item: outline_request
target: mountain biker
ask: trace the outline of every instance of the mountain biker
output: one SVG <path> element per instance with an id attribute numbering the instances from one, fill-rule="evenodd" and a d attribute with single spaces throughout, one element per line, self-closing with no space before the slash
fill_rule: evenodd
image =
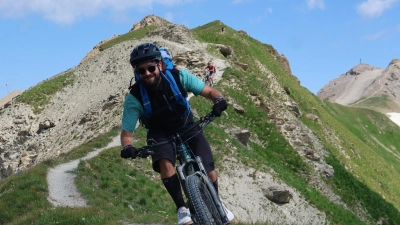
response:
<path id="1" fill-rule="evenodd" d="M 215 73 L 215 66 L 210 63 L 212 62 L 208 62 L 206 67 L 203 69 L 206 70 L 208 69 L 209 71 L 209 75 L 207 76 L 207 80 L 210 79 L 212 84 L 213 82 L 213 77 Z"/>
<path id="2" fill-rule="evenodd" d="M 125 100 L 122 120 L 121 143 L 123 147 L 121 154 L 121 158 L 137 158 L 137 149 L 132 146 L 133 140 L 133 133 L 137 122 L 139 118 L 148 130 L 147 139 L 153 139 L 158 142 L 167 140 L 170 135 L 177 132 L 194 123 L 193 115 L 189 108 L 189 113 L 185 113 L 185 107 L 179 104 L 172 94 L 171 87 L 164 75 L 165 71 L 165 63 L 162 58 L 159 48 L 153 43 L 144 43 L 135 47 L 130 56 L 130 62 L 134 70 L 140 77 L 140 79 L 148 93 L 152 109 L 151 117 L 144 118 L 144 114 L 143 99 L 141 102 L 142 92 L 138 87 L 138 81 L 133 85 L 130 94 L 128 94 Z M 176 158 L 173 152 L 173 143 L 154 148 L 154 154 L 152 158 L 153 171 L 160 173 L 161 179 L 166 189 L 172 198 L 177 208 L 178 224 L 192 224 L 190 212 L 184 200 L 179 180 L 174 167 Z M 216 116 L 221 116 L 221 114 L 227 107 L 227 103 L 223 98 L 221 92 L 206 85 L 194 75 L 186 70 L 178 70 L 174 69 L 173 73 L 178 74 L 176 80 L 186 92 L 191 92 L 196 96 L 200 95 L 214 102 L 212 109 Z M 212 153 L 208 142 L 203 134 L 199 133 L 188 141 L 189 146 L 194 153 L 202 158 L 206 170 L 213 183 L 218 194 L 218 186 L 217 175 L 214 169 L 214 162 Z M 229 220 L 233 220 L 234 215 L 223 205 Z M 190 136 L 200 129 L 195 129 L 186 136 Z"/>

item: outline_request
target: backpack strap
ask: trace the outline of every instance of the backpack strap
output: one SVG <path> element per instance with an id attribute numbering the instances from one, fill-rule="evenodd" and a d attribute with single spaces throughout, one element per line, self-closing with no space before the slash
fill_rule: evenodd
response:
<path id="1" fill-rule="evenodd" d="M 171 70 L 170 71 L 180 91 L 181 92 L 183 97 L 187 98 L 188 96 L 188 94 L 186 90 L 184 89 L 182 83 L 181 85 L 180 76 L 180 71 L 177 69 L 175 68 Z"/>
<path id="2" fill-rule="evenodd" d="M 183 96 L 172 74 L 170 70 L 166 70 L 160 74 L 164 77 L 171 88 L 173 94 L 178 103 L 186 107 L 185 115 L 188 115 L 190 112 L 190 106 L 186 98 L 186 96 Z M 187 94 L 188 93 L 184 94 L 187 95 Z"/>
<path id="3" fill-rule="evenodd" d="M 149 96 L 146 89 L 143 84 L 141 80 L 140 79 L 140 75 L 135 72 L 134 71 L 134 76 L 136 83 L 132 84 L 133 77 L 130 82 L 130 88 L 129 86 L 130 92 L 131 94 L 140 101 L 143 106 L 144 111 L 144 115 L 147 117 L 151 117 L 152 108 L 151 105 Z M 137 86 L 139 86 L 139 90 L 137 90 Z M 141 99 L 139 96 L 140 93 Z"/>
<path id="4" fill-rule="evenodd" d="M 139 85 L 140 91 L 140 93 L 142 97 L 142 101 L 144 110 L 144 114 L 147 118 L 151 117 L 152 108 L 151 105 L 149 96 L 146 89 L 141 81 Z"/>

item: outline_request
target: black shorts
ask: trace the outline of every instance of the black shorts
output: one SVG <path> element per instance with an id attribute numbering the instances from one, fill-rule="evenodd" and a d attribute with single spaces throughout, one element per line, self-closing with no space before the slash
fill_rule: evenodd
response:
<path id="1" fill-rule="evenodd" d="M 215 169 L 214 165 L 214 161 L 210 146 L 208 142 L 202 132 L 197 132 L 201 129 L 198 126 L 189 132 L 184 138 L 191 137 L 193 134 L 198 133 L 194 136 L 187 142 L 190 148 L 196 156 L 200 156 L 206 171 L 207 172 L 213 171 Z M 162 159 L 166 159 L 170 160 L 174 167 L 176 162 L 176 157 L 174 154 L 174 148 L 172 143 L 171 143 L 156 147 L 152 150 L 154 150 L 154 155 L 152 155 L 152 165 L 154 171 L 160 173 L 160 169 L 158 160 Z M 159 130 L 149 130 L 147 135 L 147 139 L 153 139 L 157 142 L 167 141 L 171 136 L 167 132 Z"/>

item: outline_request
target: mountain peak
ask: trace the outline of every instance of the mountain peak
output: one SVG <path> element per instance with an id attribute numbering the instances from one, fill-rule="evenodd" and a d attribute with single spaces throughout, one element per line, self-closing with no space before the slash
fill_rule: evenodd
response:
<path id="1" fill-rule="evenodd" d="M 156 16 L 153 14 L 145 16 L 140 22 L 135 23 L 131 29 L 130 28 L 130 32 L 141 28 L 153 25 L 154 26 L 159 26 L 171 24 L 172 23 L 160 17 Z"/>
<path id="2" fill-rule="evenodd" d="M 393 59 L 389 64 L 388 69 L 390 67 L 394 67 L 398 69 L 400 69 L 400 59 Z"/>
<path id="3" fill-rule="evenodd" d="M 366 71 L 368 71 L 372 70 L 377 69 L 377 68 L 368 64 L 363 63 L 359 63 L 361 64 L 358 64 L 345 73 L 347 75 L 358 75 Z"/>

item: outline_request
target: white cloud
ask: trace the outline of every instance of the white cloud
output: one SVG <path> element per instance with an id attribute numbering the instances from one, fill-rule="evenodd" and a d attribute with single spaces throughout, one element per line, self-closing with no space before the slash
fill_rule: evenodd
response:
<path id="1" fill-rule="evenodd" d="M 389 9 L 394 6 L 394 4 L 399 0 L 367 0 L 357 6 L 357 12 L 361 15 L 365 17 L 370 18 L 379 17 L 385 10 Z"/>
<path id="2" fill-rule="evenodd" d="M 324 9 L 325 7 L 324 0 L 306 0 L 306 1 L 308 8 L 312 10 L 313 9 Z"/>
<path id="3" fill-rule="evenodd" d="M 25 15 L 34 13 L 43 15 L 43 17 L 56 23 L 63 24 L 71 24 L 84 17 L 90 17 L 99 14 L 100 12 L 108 10 L 112 12 L 121 12 L 133 8 L 139 10 L 150 10 L 154 4 L 159 4 L 160 7 L 167 6 L 171 6 L 187 2 L 191 2 L 194 0 L 117 0 L 119 1 L 111 0 L 37 0 L 0 0 L 0 17 L 16 18 L 25 16 Z"/>
<path id="4" fill-rule="evenodd" d="M 273 12 L 272 8 L 267 8 L 263 14 L 254 18 L 250 18 L 249 23 L 251 24 L 255 24 L 259 23 L 270 14 Z"/>
<path id="5" fill-rule="evenodd" d="M 386 34 L 388 33 L 385 31 L 381 31 L 374 34 L 371 34 L 363 36 L 364 39 L 371 40 L 375 40 L 382 37 Z"/>

